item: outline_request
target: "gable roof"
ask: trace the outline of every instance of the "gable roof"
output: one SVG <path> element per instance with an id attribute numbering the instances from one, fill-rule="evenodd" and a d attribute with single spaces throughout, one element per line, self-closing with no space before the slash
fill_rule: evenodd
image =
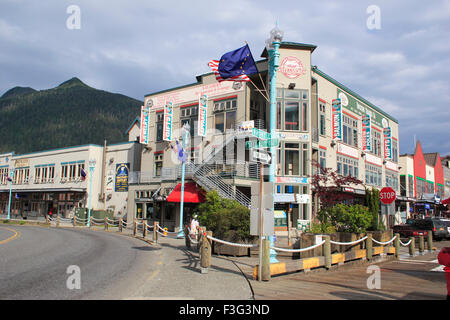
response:
<path id="1" fill-rule="evenodd" d="M 438 153 L 436 152 L 434 153 L 425 153 L 424 156 L 425 160 L 427 164 L 434 167 L 436 164 L 438 157 Z"/>

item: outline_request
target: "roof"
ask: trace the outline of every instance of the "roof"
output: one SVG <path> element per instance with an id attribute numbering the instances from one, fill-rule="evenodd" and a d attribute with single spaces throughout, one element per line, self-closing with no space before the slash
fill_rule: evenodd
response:
<path id="1" fill-rule="evenodd" d="M 425 159 L 426 163 L 427 164 L 431 166 L 435 166 L 438 158 L 438 154 L 437 152 L 435 153 L 429 153 L 423 154 Z"/>
<path id="2" fill-rule="evenodd" d="M 129 132 L 136 122 L 138 122 L 140 125 L 140 121 L 139 117 L 136 117 L 135 119 L 128 128 L 125 132 L 125 134 L 128 134 Z"/>
<path id="3" fill-rule="evenodd" d="M 312 52 L 311 53 L 318 47 L 315 45 L 302 43 L 292 42 L 283 41 L 280 45 L 280 48 L 295 49 L 304 49 L 309 50 Z M 263 53 L 262 51 L 261 57 L 267 58 L 265 57 L 269 56 L 267 54 L 267 48 L 264 48 Z"/>
<path id="4" fill-rule="evenodd" d="M 317 68 L 317 66 L 312 66 L 312 71 L 320 75 L 334 84 L 343 90 L 347 92 L 371 107 L 378 112 L 382 114 L 398 124 L 398 120 L 376 106 L 355 92 L 339 82 L 322 71 Z"/>

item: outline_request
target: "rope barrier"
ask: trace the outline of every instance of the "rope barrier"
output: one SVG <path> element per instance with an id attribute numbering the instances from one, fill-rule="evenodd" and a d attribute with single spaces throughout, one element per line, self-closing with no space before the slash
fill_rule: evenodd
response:
<path id="1" fill-rule="evenodd" d="M 245 247 L 249 248 L 253 247 L 257 247 L 257 245 L 255 244 L 243 244 L 233 243 L 226 241 L 215 238 L 211 236 L 207 236 L 208 239 L 221 243 L 226 244 L 232 246 L 241 247 Z"/>
<path id="2" fill-rule="evenodd" d="M 162 227 L 158 225 L 158 228 L 167 233 L 179 234 L 178 233 L 180 232 L 178 231 L 170 232 L 165 230 L 162 228 L 160 228 Z"/>
<path id="3" fill-rule="evenodd" d="M 198 244 L 200 242 L 198 241 L 197 241 L 191 238 L 189 234 L 187 235 L 189 240 L 190 240 L 190 242 L 194 244 Z"/>
<path id="4" fill-rule="evenodd" d="M 290 249 L 284 248 L 271 247 L 269 248 L 273 249 L 277 251 L 288 252 L 302 252 L 314 249 L 315 248 L 322 246 L 325 242 L 325 240 L 322 240 L 321 242 L 317 244 L 306 248 L 298 249 Z"/>
<path id="5" fill-rule="evenodd" d="M 366 236 L 358 240 L 351 242 L 343 242 L 331 241 L 330 239 L 330 243 L 332 244 L 339 245 L 353 245 L 361 242 L 367 239 L 368 237 Z"/>
<path id="6" fill-rule="evenodd" d="M 411 238 L 407 243 L 403 243 L 400 239 L 399 241 L 402 246 L 409 246 L 412 241 Z"/>
<path id="7" fill-rule="evenodd" d="M 386 245 L 392 243 L 396 238 L 396 237 L 395 235 L 392 239 L 386 242 L 380 242 L 374 239 L 372 239 L 373 241 L 374 242 L 381 245 Z"/>

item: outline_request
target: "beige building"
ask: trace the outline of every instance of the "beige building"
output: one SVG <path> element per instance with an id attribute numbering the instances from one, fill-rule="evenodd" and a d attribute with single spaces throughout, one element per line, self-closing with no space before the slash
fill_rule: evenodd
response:
<path id="1" fill-rule="evenodd" d="M 351 175 L 363 181 L 364 186 L 347 186 L 341 191 L 351 194 L 355 202 L 363 201 L 365 187 L 378 187 L 391 186 L 399 193 L 399 167 L 398 163 L 399 133 L 397 120 L 312 64 L 311 59 L 316 46 L 291 42 L 282 42 L 277 75 L 277 108 L 276 117 L 277 131 L 281 137 L 280 144 L 276 147 L 275 208 L 286 212 L 288 207 L 293 207 L 291 219 L 292 226 L 301 228 L 311 221 L 318 206 L 311 191 L 311 176 L 315 171 L 312 165 L 312 159 L 345 175 Z M 268 131 L 270 105 L 260 92 L 269 88 L 267 52 L 264 48 L 261 60 L 256 63 L 260 74 L 250 76 L 253 82 L 218 82 L 212 72 L 198 76 L 195 83 L 145 95 L 145 106 L 149 111 L 148 143 L 143 148 L 140 171 L 131 173 L 128 203 L 128 220 L 138 219 L 157 220 L 170 229 L 175 229 L 179 226 L 180 203 L 165 201 L 180 182 L 180 164 L 174 151 L 164 139 L 164 106 L 170 101 L 173 105 L 173 133 L 172 148 L 181 136 L 181 128 L 184 123 L 190 123 L 190 135 L 188 146 L 188 162 L 186 166 L 186 179 L 207 190 L 218 190 L 222 196 L 235 199 L 245 205 L 250 205 L 250 184 L 259 178 L 259 165 L 251 161 L 250 151 L 244 143 L 252 139 L 238 131 L 251 122 L 257 128 Z M 198 135 L 199 97 L 207 94 L 207 133 L 204 137 Z M 129 128 L 130 140 L 139 139 L 142 124 L 137 119 Z M 333 111 L 333 100 L 340 98 L 341 112 Z M 197 204 L 188 204 L 184 218 L 188 217 Z M 390 129 L 390 137 L 384 138 L 384 129 Z M 362 118 L 370 115 L 370 124 Z M 385 141 L 390 143 L 390 148 L 384 149 Z M 371 132 L 365 130 L 366 123 Z"/>
<path id="2" fill-rule="evenodd" d="M 128 195 L 128 171 L 135 170 L 140 166 L 140 153 L 141 145 L 136 142 L 127 142 L 105 146 L 92 144 L 24 154 L 9 153 L 0 155 L 0 214 L 7 214 L 8 210 L 10 187 L 11 189 L 11 217 L 33 217 L 44 216 L 51 211 L 65 217 L 72 217 L 76 208 L 83 207 L 88 208 L 90 201 L 92 210 L 110 210 L 117 217 L 125 215 Z M 91 160 L 95 161 L 92 178 L 90 172 Z M 7 180 L 12 176 L 12 181 Z M 86 176 L 83 178 L 83 170 Z"/>

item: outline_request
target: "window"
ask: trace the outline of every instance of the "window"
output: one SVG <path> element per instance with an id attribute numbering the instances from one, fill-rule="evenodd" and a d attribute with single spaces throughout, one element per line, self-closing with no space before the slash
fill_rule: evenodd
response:
<path id="1" fill-rule="evenodd" d="M 277 89 L 277 94 L 278 98 L 277 105 L 277 117 L 276 121 L 277 125 L 277 129 L 289 131 L 308 131 L 308 92 L 305 90 Z"/>
<path id="2" fill-rule="evenodd" d="M 338 173 L 344 176 L 349 176 L 353 177 L 358 178 L 359 173 L 358 168 L 358 161 L 359 160 L 348 157 L 339 155 L 337 157 L 337 163 Z"/>
<path id="3" fill-rule="evenodd" d="M 154 176 L 157 177 L 161 176 L 161 173 L 163 165 L 163 153 L 157 153 L 159 154 L 154 154 Z"/>
<path id="4" fill-rule="evenodd" d="M 9 172 L 9 168 L 7 167 L 2 167 L 4 168 L 0 168 L 0 184 L 2 185 L 6 185 L 8 182 Z"/>
<path id="5" fill-rule="evenodd" d="M 433 193 L 434 195 L 434 183 L 430 181 L 427 181 L 426 192 L 429 193 Z"/>
<path id="6" fill-rule="evenodd" d="M 164 113 L 162 112 L 160 112 L 156 114 L 156 121 L 157 119 L 156 126 L 156 142 L 159 142 L 163 140 L 163 127 Z"/>
<path id="7" fill-rule="evenodd" d="M 365 177 L 366 183 L 367 185 L 371 185 L 379 187 L 381 187 L 382 183 L 382 171 L 380 167 L 373 165 L 369 163 L 366 163 L 365 166 L 366 175 Z"/>
<path id="8" fill-rule="evenodd" d="M 386 170 L 385 177 L 386 182 L 386 186 L 391 187 L 396 191 L 398 191 L 399 183 L 399 177 L 397 172 L 389 171 L 391 170 Z"/>
<path id="9" fill-rule="evenodd" d="M 375 130 L 373 130 L 372 139 L 372 153 L 376 155 L 377 156 L 381 157 L 381 134 L 379 131 Z"/>
<path id="10" fill-rule="evenodd" d="M 29 182 L 29 176 L 30 170 L 27 166 L 26 168 L 19 168 L 14 171 L 13 182 L 15 184 L 28 184 Z"/>
<path id="11" fill-rule="evenodd" d="M 417 198 L 419 198 L 424 194 L 426 193 L 426 184 L 425 180 L 422 179 L 418 177 L 416 178 L 417 194 Z"/>
<path id="12" fill-rule="evenodd" d="M 185 107 L 181 108 L 180 127 L 181 128 L 187 123 L 190 127 L 190 134 L 191 138 L 197 135 L 198 117 L 198 105 L 194 105 L 194 106 Z M 180 136 L 182 132 L 180 129 Z"/>
<path id="13" fill-rule="evenodd" d="M 81 178 L 81 173 L 83 169 L 84 172 L 85 166 L 84 162 L 80 163 L 78 163 L 77 166 L 77 174 L 78 178 Z M 49 176 L 50 179 L 52 179 L 54 178 Z"/>
<path id="14" fill-rule="evenodd" d="M 322 103 L 320 103 L 319 106 L 319 134 L 323 136 L 326 136 L 326 105 Z"/>
<path id="15" fill-rule="evenodd" d="M 343 142 L 349 145 L 356 147 L 358 147 L 358 134 L 357 136 L 358 128 L 358 121 L 351 117 L 347 115 L 343 114 L 342 117 Z"/>
<path id="16" fill-rule="evenodd" d="M 74 181 L 76 178 L 76 164 L 70 164 L 69 167 L 69 179 L 70 181 Z"/>
<path id="17" fill-rule="evenodd" d="M 294 175 L 298 176 L 300 173 L 300 162 L 299 164 L 300 159 L 299 144 L 287 143 L 285 145 L 285 175 Z"/>
<path id="18" fill-rule="evenodd" d="M 398 144 L 397 140 L 393 139 L 391 140 L 392 142 L 392 161 L 396 163 L 398 162 Z"/>
<path id="19" fill-rule="evenodd" d="M 408 193 L 409 197 L 414 197 L 414 180 L 413 176 L 409 175 L 408 176 L 408 190 L 409 188 Z"/>
<path id="20" fill-rule="evenodd" d="M 321 149 L 320 151 L 319 149 L 319 162 L 320 168 L 319 172 L 323 172 L 321 171 L 326 168 L 326 150 Z"/>
<path id="21" fill-rule="evenodd" d="M 215 120 L 214 124 L 216 130 L 222 133 L 226 130 L 230 130 L 235 129 L 236 125 L 236 118 L 237 98 L 232 98 L 234 99 L 224 100 L 218 101 L 214 103 Z"/>
<path id="22" fill-rule="evenodd" d="M 68 170 L 69 168 L 68 164 L 62 164 L 61 167 L 61 181 L 66 181 L 68 177 Z"/>

